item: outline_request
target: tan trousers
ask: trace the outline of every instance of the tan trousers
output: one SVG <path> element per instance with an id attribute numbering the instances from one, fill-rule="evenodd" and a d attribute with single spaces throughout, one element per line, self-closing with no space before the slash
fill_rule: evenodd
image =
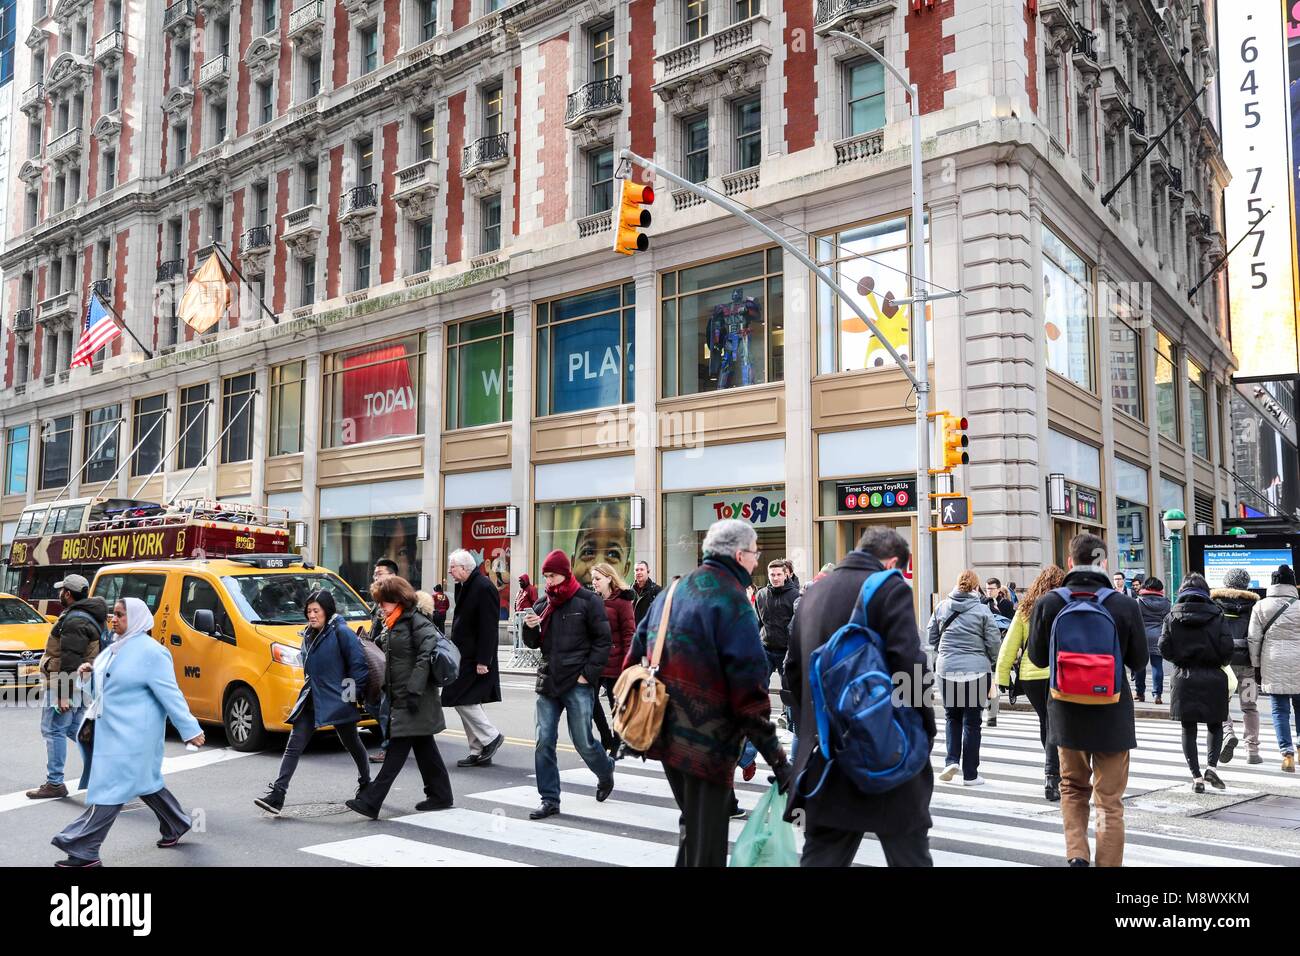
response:
<path id="1" fill-rule="evenodd" d="M 1097 809 L 1095 865 L 1101 867 L 1122 867 L 1125 837 L 1122 799 L 1127 786 L 1130 760 L 1129 752 L 1109 753 L 1090 753 L 1060 747 L 1059 751 L 1061 778 L 1061 806 L 1067 859 L 1090 859 L 1088 836 L 1090 796 L 1094 797 Z"/>

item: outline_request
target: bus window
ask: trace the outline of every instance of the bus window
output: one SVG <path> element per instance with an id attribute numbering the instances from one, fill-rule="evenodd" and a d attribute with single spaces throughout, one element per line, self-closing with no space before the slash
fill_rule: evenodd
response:
<path id="1" fill-rule="evenodd" d="M 85 505 L 80 505 L 60 509 L 55 519 L 50 525 L 50 534 L 67 534 L 79 532 L 81 528 L 82 520 L 85 510 Z"/>
<path id="2" fill-rule="evenodd" d="M 43 527 L 48 508 L 26 510 L 21 517 L 14 535 L 21 536 L 40 534 Z"/>

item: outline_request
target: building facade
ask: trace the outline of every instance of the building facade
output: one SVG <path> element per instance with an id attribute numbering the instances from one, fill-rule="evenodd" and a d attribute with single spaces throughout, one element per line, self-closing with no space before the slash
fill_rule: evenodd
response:
<path id="1" fill-rule="evenodd" d="M 1126 0 L 927 0 L 581 0 L 315 0 L 35 1 L 18 12 L 17 109 L 5 284 L 0 515 L 8 542 L 21 508 L 61 492 L 167 499 L 181 491 L 284 507 L 305 527 L 307 551 L 358 584 L 385 555 L 420 585 L 443 579 L 449 548 L 482 550 L 503 583 L 536 570 L 550 547 L 568 549 L 581 571 L 602 559 L 625 571 L 644 558 L 661 581 L 694 566 L 707 524 L 733 514 L 754 522 L 766 560 L 788 554 L 805 580 L 878 521 L 916 537 L 915 444 L 907 381 L 858 321 L 801 264 L 690 192 L 659 191 L 649 251 L 625 258 L 609 251 L 617 150 L 628 146 L 769 215 L 775 228 L 857 287 L 895 347 L 910 354 L 909 310 L 884 309 L 883 295 L 910 295 L 910 243 L 925 241 L 930 282 L 964 294 L 929 307 L 933 406 L 969 416 L 972 460 L 956 477 L 976 516 L 967 532 L 940 534 L 936 561 L 940 591 L 966 566 L 1024 584 L 1082 528 L 1104 534 L 1126 571 L 1161 572 L 1159 511 L 1175 505 L 1216 528 L 1238 506 L 1229 428 L 1232 362 L 1222 274 L 1187 296 L 1224 252 L 1212 4 Z M 243 273 L 228 317 L 202 337 L 175 321 L 175 300 L 216 241 Z M 927 221 L 911 221 L 908 104 L 902 87 L 833 30 L 864 38 L 920 83 Z M 142 345 L 120 336 L 89 370 L 67 368 L 92 286 L 124 318 Z M 1105 207 L 1099 200 L 1203 84 L 1210 88 Z M 1048 474 L 1065 475 L 1069 514 L 1048 514 Z M 506 506 L 519 507 L 519 534 L 506 536 Z"/>

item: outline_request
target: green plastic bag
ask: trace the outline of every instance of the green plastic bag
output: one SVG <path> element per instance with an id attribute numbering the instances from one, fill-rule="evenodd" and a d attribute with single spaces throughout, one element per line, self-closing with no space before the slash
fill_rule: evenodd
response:
<path id="1" fill-rule="evenodd" d="M 796 849 L 793 826 L 782 819 L 786 811 L 787 797 L 779 793 L 774 783 L 760 799 L 733 847 L 729 865 L 733 867 L 799 867 L 799 855 Z"/>

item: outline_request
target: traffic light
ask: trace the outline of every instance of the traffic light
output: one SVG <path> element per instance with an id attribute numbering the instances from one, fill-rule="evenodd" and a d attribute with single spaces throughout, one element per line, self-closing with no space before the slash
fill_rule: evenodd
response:
<path id="1" fill-rule="evenodd" d="M 969 444 L 969 438 L 965 433 L 968 426 L 967 417 L 944 414 L 943 419 L 942 435 L 944 468 L 948 469 L 960 465 L 965 465 L 969 463 L 969 455 L 966 450 Z"/>
<path id="2" fill-rule="evenodd" d="M 629 255 L 649 248 L 649 237 L 638 230 L 650 226 L 652 219 L 650 211 L 641 207 L 651 205 L 654 200 L 654 192 L 652 186 L 636 183 L 630 177 L 622 180 L 621 192 L 615 225 L 614 252 Z"/>

